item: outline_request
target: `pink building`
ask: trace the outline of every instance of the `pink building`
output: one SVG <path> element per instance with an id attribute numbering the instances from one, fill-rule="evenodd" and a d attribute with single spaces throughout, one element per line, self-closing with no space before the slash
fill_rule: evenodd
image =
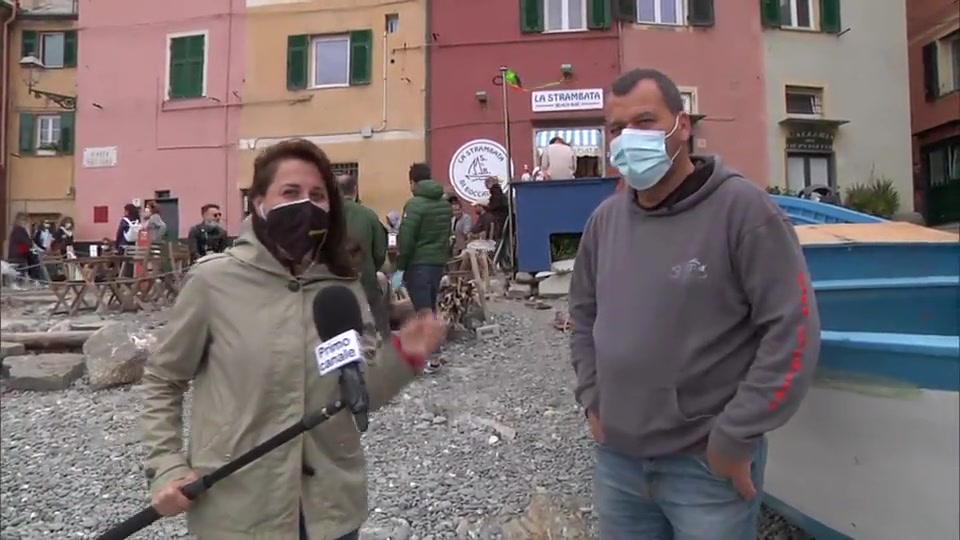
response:
<path id="1" fill-rule="evenodd" d="M 718 154 L 729 164 L 758 184 L 767 185 L 769 172 L 763 38 L 758 3 L 754 0 L 640 0 L 614 2 L 621 6 L 619 16 L 625 20 L 621 37 L 623 71 L 635 68 L 654 68 L 670 76 L 681 89 L 689 112 L 696 121 L 693 143 L 694 154 Z"/>
<path id="2" fill-rule="evenodd" d="M 221 205 L 228 230 L 235 235 L 242 217 L 241 199 L 237 185 L 236 146 L 244 68 L 244 0 L 168 0 L 161 2 L 132 2 L 128 0 L 81 0 L 79 26 L 78 89 L 75 177 L 78 233 L 82 241 L 114 236 L 125 203 L 156 200 L 169 227 L 182 239 L 200 218 L 200 207 L 208 202 Z"/>

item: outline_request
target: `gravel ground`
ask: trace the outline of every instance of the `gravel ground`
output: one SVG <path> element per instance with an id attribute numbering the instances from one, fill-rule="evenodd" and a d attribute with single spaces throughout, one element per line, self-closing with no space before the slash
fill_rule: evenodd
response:
<path id="1" fill-rule="evenodd" d="M 533 493 L 545 493 L 581 515 L 596 538 L 590 507 L 591 446 L 581 415 L 571 399 L 572 372 L 567 357 L 567 337 L 552 328 L 553 310 L 535 311 L 517 302 L 499 301 L 492 305 L 501 330 L 500 339 L 477 343 L 451 343 L 443 352 L 449 363 L 442 372 L 414 383 L 390 406 L 376 415 L 364 439 L 370 467 L 371 514 L 364 538 L 435 540 L 462 537 L 523 512 Z M 142 508 L 146 491 L 136 424 L 140 405 L 137 387 L 92 393 L 79 385 L 70 391 L 49 394 L 5 393 L 2 397 L 2 498 L 0 513 L 0 540 L 85 539 Z M 188 537 L 181 518 L 159 522 L 135 538 L 160 540 Z M 808 538 L 785 524 L 777 515 L 765 514 L 761 538 L 783 540 Z"/>

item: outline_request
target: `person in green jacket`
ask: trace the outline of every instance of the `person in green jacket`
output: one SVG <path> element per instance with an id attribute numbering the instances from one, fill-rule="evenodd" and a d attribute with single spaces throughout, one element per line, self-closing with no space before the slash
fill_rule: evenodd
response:
<path id="1" fill-rule="evenodd" d="M 409 169 L 409 180 L 413 196 L 404 206 L 398 238 L 397 270 L 403 271 L 403 281 L 415 311 L 429 309 L 435 311 L 441 280 L 445 272 L 445 266 L 450 257 L 450 244 L 452 209 L 450 203 L 445 199 L 443 186 L 431 178 L 430 167 L 424 163 L 415 163 Z M 431 359 L 427 366 L 428 371 L 439 367 L 435 359 Z"/>
<path id="2" fill-rule="evenodd" d="M 387 245 L 386 230 L 374 211 L 358 203 L 358 186 L 357 179 L 347 173 L 337 177 L 340 192 L 344 200 L 344 210 L 348 236 L 354 244 L 353 249 L 357 250 L 355 259 L 361 273 L 360 280 L 367 297 L 377 327 L 384 339 L 390 336 L 389 318 L 387 308 L 384 304 L 377 277 L 377 273 L 383 265 L 386 257 Z"/>

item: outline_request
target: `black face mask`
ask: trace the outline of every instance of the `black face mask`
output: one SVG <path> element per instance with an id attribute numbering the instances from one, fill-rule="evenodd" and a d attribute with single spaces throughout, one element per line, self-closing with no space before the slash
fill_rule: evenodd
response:
<path id="1" fill-rule="evenodd" d="M 264 222 L 264 233 L 278 249 L 280 255 L 288 259 L 288 263 L 302 263 L 308 256 L 315 256 L 322 246 L 325 240 L 329 226 L 329 213 L 307 199 L 290 203 L 284 203 L 273 208 L 262 218 Z"/>

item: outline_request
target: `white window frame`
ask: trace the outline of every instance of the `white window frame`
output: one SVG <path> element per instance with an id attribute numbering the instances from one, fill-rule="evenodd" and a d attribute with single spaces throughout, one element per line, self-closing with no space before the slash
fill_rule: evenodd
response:
<path id="1" fill-rule="evenodd" d="M 820 118 L 824 117 L 824 101 L 823 88 L 812 86 L 787 85 L 784 90 L 784 101 L 785 113 L 792 117 L 799 117 Z M 790 95 L 806 95 L 812 97 L 814 113 L 799 113 L 787 111 L 787 97 Z"/>
<path id="2" fill-rule="evenodd" d="M 309 85 L 310 89 L 338 88 L 350 87 L 351 43 L 350 34 L 334 34 L 332 35 L 323 35 L 311 37 L 308 55 L 309 65 Z M 345 70 L 343 83 L 323 84 L 316 84 L 317 71 L 316 58 L 316 47 L 318 43 L 340 42 L 341 41 L 346 41 L 347 45 L 346 70 Z"/>
<path id="3" fill-rule="evenodd" d="M 36 117 L 36 154 L 50 156 L 57 155 L 60 150 L 59 146 L 62 136 L 62 119 L 60 115 L 41 115 Z M 56 134 L 53 140 L 44 140 L 44 132 L 48 132 L 51 135 Z M 44 145 L 57 145 L 57 149 L 40 148 Z M 52 127 L 55 120 L 57 129 L 55 133 Z M 47 124 L 47 129 L 44 129 L 44 124 Z"/>
<path id="4" fill-rule="evenodd" d="M 960 58 L 954 58 L 955 53 L 960 51 L 959 46 L 955 43 L 960 43 L 960 33 L 954 32 L 937 40 L 937 64 L 939 95 L 943 96 L 960 90 L 960 75 L 957 71 L 960 67 Z"/>
<path id="5" fill-rule="evenodd" d="M 686 26 L 686 0 L 654 0 L 655 10 L 655 21 L 644 21 L 640 19 L 640 2 L 644 0 L 636 0 L 637 18 L 637 24 L 646 25 Z M 677 15 L 677 22 L 662 21 L 662 4 L 665 2 L 674 2 Z"/>
<path id="6" fill-rule="evenodd" d="M 166 34 L 166 41 L 164 91 L 165 101 L 171 101 L 170 92 L 171 74 L 170 70 L 171 58 L 171 47 L 173 39 L 198 36 L 203 36 L 204 40 L 204 49 L 202 87 L 201 97 L 189 99 L 200 99 L 208 97 L 209 54 L 210 48 L 209 30 L 200 30 L 172 33 Z"/>
<path id="7" fill-rule="evenodd" d="M 65 64 L 65 54 L 66 36 L 65 32 L 40 32 L 38 37 L 39 43 L 39 58 L 44 68 L 51 69 L 56 69 L 63 68 Z M 46 47 L 45 38 L 49 36 L 60 36 L 63 41 L 63 48 L 61 52 L 61 56 L 58 63 L 46 63 Z"/>
<path id="8" fill-rule="evenodd" d="M 790 16 L 789 23 L 785 24 L 782 24 L 782 28 L 809 30 L 816 30 L 816 13 L 814 10 L 814 4 L 813 0 L 789 0 L 790 6 L 789 14 Z M 800 26 L 798 23 L 798 8 L 797 6 L 799 2 L 806 2 L 810 20 L 809 26 Z"/>
<path id="9" fill-rule="evenodd" d="M 562 4 L 561 28 L 555 29 L 547 29 L 547 24 L 548 8 L 547 3 L 552 0 L 541 0 L 543 5 L 544 27 L 544 33 L 578 32 L 588 30 L 587 23 L 588 14 L 587 11 L 587 0 L 560 0 Z M 575 28 L 571 27 L 569 19 L 570 9 L 571 2 L 579 2 L 581 6 L 581 12 L 583 16 L 582 26 Z"/>
<path id="10" fill-rule="evenodd" d="M 689 115 L 694 115 L 698 114 L 698 102 L 697 89 L 694 87 L 679 87 L 682 99 L 684 100 L 685 112 Z M 689 102 L 689 108 L 686 106 Z"/>

